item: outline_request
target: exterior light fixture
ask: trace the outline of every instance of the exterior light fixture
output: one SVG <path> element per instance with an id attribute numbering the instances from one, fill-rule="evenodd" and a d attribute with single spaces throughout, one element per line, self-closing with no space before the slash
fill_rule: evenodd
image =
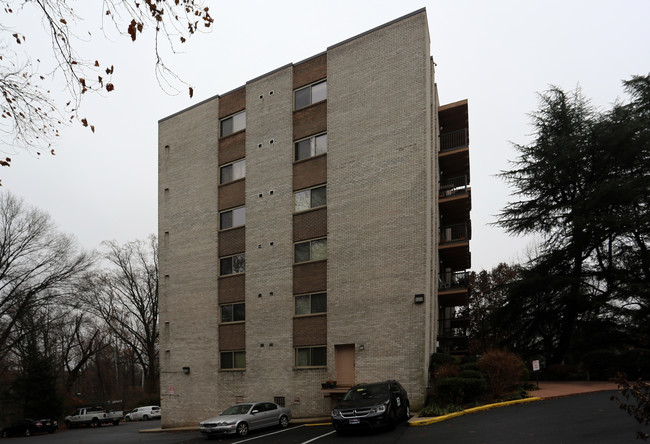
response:
<path id="1" fill-rule="evenodd" d="M 416 304 L 420 304 L 424 303 L 424 294 L 415 294 L 414 299 L 414 303 Z"/>
<path id="2" fill-rule="evenodd" d="M 184 374 L 189 375 L 190 373 L 190 367 L 183 367 L 182 369 Z"/>

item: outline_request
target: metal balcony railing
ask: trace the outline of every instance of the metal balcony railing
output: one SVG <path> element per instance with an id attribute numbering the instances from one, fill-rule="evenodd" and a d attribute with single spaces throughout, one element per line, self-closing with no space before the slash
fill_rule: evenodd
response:
<path id="1" fill-rule="evenodd" d="M 446 272 L 440 273 L 439 278 L 439 290 L 451 289 L 456 288 L 463 287 L 467 287 L 469 284 L 469 271 L 457 271 L 455 272 Z"/>
<path id="2" fill-rule="evenodd" d="M 450 338 L 466 338 L 467 336 L 467 329 L 463 328 L 441 328 L 440 327 L 438 335 L 443 337 Z"/>
<path id="3" fill-rule="evenodd" d="M 440 134 L 440 150 L 443 151 L 451 150 L 457 148 L 468 146 L 468 128 L 463 128 L 463 129 L 445 133 Z"/>
<path id="4" fill-rule="evenodd" d="M 444 226 L 440 228 L 440 244 L 465 241 L 469 239 L 469 228 L 467 223 L 457 224 L 448 226 Z"/>
<path id="5" fill-rule="evenodd" d="M 459 194 L 463 194 L 467 193 L 468 187 L 468 178 L 466 174 L 461 176 L 457 176 L 440 182 L 439 195 L 440 199 L 441 198 L 447 197 Z"/>

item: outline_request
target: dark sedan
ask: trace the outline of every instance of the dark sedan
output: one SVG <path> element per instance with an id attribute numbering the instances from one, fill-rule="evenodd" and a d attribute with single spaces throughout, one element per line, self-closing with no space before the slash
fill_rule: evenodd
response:
<path id="1" fill-rule="evenodd" d="M 30 436 L 37 433 L 54 433 L 58 428 L 58 424 L 56 420 L 48 419 L 41 419 L 37 420 L 26 418 L 15 422 L 10 426 L 3 428 L 0 433 L 3 438 L 16 435 L 21 435 Z"/>

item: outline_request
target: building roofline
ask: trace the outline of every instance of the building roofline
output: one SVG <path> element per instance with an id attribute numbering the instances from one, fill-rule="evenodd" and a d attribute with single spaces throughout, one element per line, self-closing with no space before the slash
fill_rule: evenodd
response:
<path id="1" fill-rule="evenodd" d="M 467 99 L 463 99 L 458 101 L 442 105 L 438 107 L 438 111 L 442 111 L 453 108 L 469 104 Z"/>
<path id="2" fill-rule="evenodd" d="M 383 24 L 364 32 L 335 44 L 328 47 L 326 51 L 322 51 L 299 62 L 286 64 L 278 68 L 249 80 L 243 85 L 225 93 L 212 96 L 202 101 L 162 118 L 158 120 L 158 124 L 192 109 L 216 98 L 219 98 L 225 95 L 246 87 L 248 84 L 287 68 L 307 61 L 326 53 L 330 50 L 336 48 L 352 41 L 381 29 L 392 25 L 398 22 L 422 13 L 426 13 L 426 8 L 424 7 Z"/>
<path id="3" fill-rule="evenodd" d="M 357 35 L 335 44 L 328 47 L 327 49 L 328 51 L 332 49 L 336 48 L 368 34 L 372 33 L 381 29 L 392 25 L 396 23 L 421 13 L 426 13 L 426 8 L 424 7 L 403 16 L 395 19 L 371 29 L 361 33 Z"/>

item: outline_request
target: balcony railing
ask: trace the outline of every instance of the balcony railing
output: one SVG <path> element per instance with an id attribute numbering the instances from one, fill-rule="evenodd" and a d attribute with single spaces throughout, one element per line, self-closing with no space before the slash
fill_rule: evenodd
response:
<path id="1" fill-rule="evenodd" d="M 451 196 L 459 194 L 466 194 L 468 189 L 468 179 L 467 175 L 462 175 L 445 180 L 440 183 L 439 193 L 439 197 L 442 198 Z"/>
<path id="2" fill-rule="evenodd" d="M 465 328 L 440 328 L 438 334 L 443 337 L 450 338 L 467 338 L 467 329 Z"/>
<path id="3" fill-rule="evenodd" d="M 469 286 L 469 271 L 457 271 L 455 272 L 446 272 L 440 273 L 439 278 L 439 290 L 443 290 L 457 288 L 461 287 L 461 288 Z"/>
<path id="4" fill-rule="evenodd" d="M 445 133 L 440 134 L 440 150 L 443 151 L 451 150 L 457 148 L 468 146 L 468 128 L 463 128 L 463 129 Z"/>
<path id="5" fill-rule="evenodd" d="M 469 228 L 467 223 L 457 224 L 448 226 L 444 226 L 440 228 L 440 244 L 455 242 L 459 242 L 469 240 Z"/>

